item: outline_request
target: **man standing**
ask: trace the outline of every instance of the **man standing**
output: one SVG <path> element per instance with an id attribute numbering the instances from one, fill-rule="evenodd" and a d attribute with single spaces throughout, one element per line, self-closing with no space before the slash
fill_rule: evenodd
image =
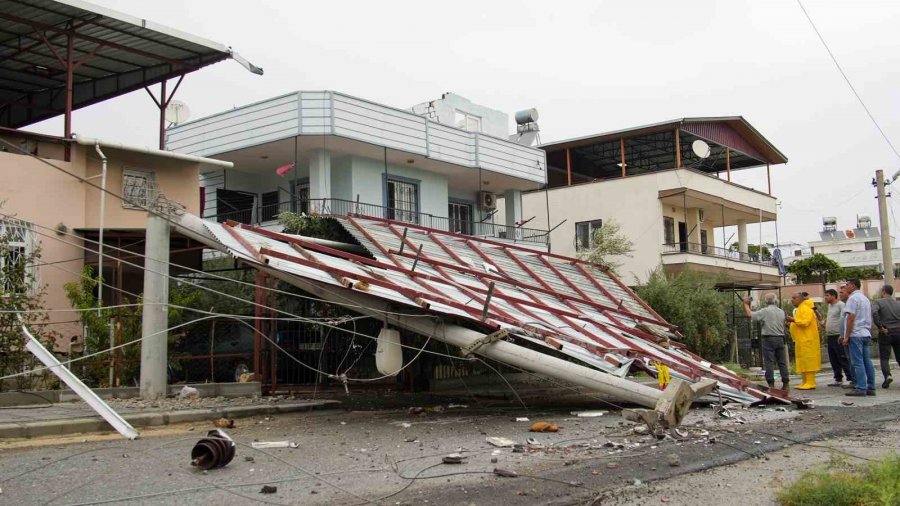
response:
<path id="1" fill-rule="evenodd" d="M 842 387 L 845 374 L 850 384 L 854 383 L 853 376 L 846 350 L 838 341 L 842 334 L 842 320 L 845 303 L 839 300 L 837 291 L 833 289 L 827 289 L 823 298 L 828 305 L 827 315 L 823 320 L 820 316 L 820 324 L 824 324 L 827 341 L 827 350 L 835 381 L 827 386 L 834 387 Z"/>
<path id="2" fill-rule="evenodd" d="M 881 298 L 873 302 L 873 322 L 879 330 L 879 336 L 878 340 L 880 364 L 884 377 L 883 388 L 888 388 L 893 381 L 890 368 L 890 357 L 892 348 L 896 359 L 900 365 L 900 302 L 893 298 L 893 287 L 889 285 L 884 285 L 881 291 Z"/>
<path id="3" fill-rule="evenodd" d="M 854 370 L 855 389 L 844 395 L 851 396 L 876 396 L 874 370 L 871 359 L 870 351 L 872 308 L 869 300 L 859 289 L 862 283 L 857 279 L 847 280 L 845 291 L 849 294 L 845 309 L 847 315 L 845 332 L 841 340 L 842 344 L 849 343 L 851 360 Z"/>
<path id="4" fill-rule="evenodd" d="M 813 308 L 815 303 L 810 299 L 804 297 L 802 293 L 796 293 L 791 298 L 792 303 L 797 309 L 792 317 L 786 317 L 786 321 L 790 323 L 790 332 L 795 344 L 795 364 L 797 372 L 801 373 L 802 383 L 796 389 L 801 390 L 811 390 L 816 388 L 815 374 L 821 369 L 821 349 L 816 316 Z"/>
<path id="5" fill-rule="evenodd" d="M 743 298 L 745 313 L 752 321 L 761 322 L 761 339 L 765 376 L 769 388 L 774 388 L 774 366 L 777 361 L 782 383 L 782 389 L 787 391 L 789 387 L 789 372 L 786 361 L 785 338 L 785 312 L 777 306 L 777 297 L 772 292 L 764 296 L 765 307 L 756 311 L 751 311 L 750 304 L 751 299 L 747 297 Z"/>

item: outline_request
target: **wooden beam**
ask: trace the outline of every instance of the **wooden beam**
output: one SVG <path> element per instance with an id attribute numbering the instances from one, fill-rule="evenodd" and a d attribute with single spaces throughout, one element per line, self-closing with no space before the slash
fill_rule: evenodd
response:
<path id="1" fill-rule="evenodd" d="M 572 185 L 571 158 L 571 148 L 566 148 L 566 159 L 567 181 L 567 185 L 570 186 Z"/>
<path id="2" fill-rule="evenodd" d="M 680 147 L 680 129 L 676 127 L 675 132 L 675 142 L 676 164 L 677 169 L 682 167 Z"/>
<path id="3" fill-rule="evenodd" d="M 626 177 L 626 165 L 625 150 L 624 137 L 620 139 L 620 144 L 621 166 L 621 173 L 622 177 Z"/>
<path id="4" fill-rule="evenodd" d="M 731 176 L 730 155 L 730 148 L 726 147 L 726 163 L 727 177 L 727 181 L 731 182 Z"/>

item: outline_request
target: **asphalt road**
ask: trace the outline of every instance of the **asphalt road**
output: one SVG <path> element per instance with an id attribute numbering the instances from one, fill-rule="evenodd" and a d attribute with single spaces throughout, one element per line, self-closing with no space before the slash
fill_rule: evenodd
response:
<path id="1" fill-rule="evenodd" d="M 602 503 L 630 504 L 628 490 L 671 478 L 755 458 L 765 460 L 767 452 L 782 452 L 797 441 L 805 442 L 862 430 L 875 430 L 900 417 L 900 390 L 880 391 L 877 398 L 849 399 L 834 389 L 822 388 L 813 394 L 817 408 L 803 411 L 770 407 L 736 411 L 747 423 L 715 416 L 709 407 L 695 408 L 686 419 L 687 439 L 680 441 L 637 435 L 615 411 L 593 418 L 574 417 L 569 411 L 497 407 L 446 408 L 443 412 L 409 415 L 405 409 L 311 412 L 237 421 L 237 427 L 227 432 L 238 442 L 237 455 L 228 467 L 202 472 L 189 466 L 191 446 L 212 426 L 198 423 L 144 431 L 142 439 L 127 442 L 111 434 L 0 443 L 0 502 L 7 504 L 248 504 L 252 503 L 283 504 L 585 504 L 600 498 Z M 537 442 L 520 453 L 487 444 L 485 437 L 505 437 L 524 444 L 530 436 Z M 529 422 L 516 422 L 517 416 L 560 424 L 559 433 L 528 433 Z M 249 447 L 255 441 L 297 441 L 299 448 L 259 450 Z M 465 457 L 463 464 L 442 464 L 442 457 L 458 451 Z M 517 471 L 515 478 L 496 476 L 492 471 L 497 467 Z M 260 494 L 262 485 L 277 486 L 277 493 Z M 743 499 L 741 504 L 755 504 L 752 497 Z M 583 409 L 603 409 L 596 405 L 584 405 Z M 680 465 L 669 465 L 675 454 Z"/>

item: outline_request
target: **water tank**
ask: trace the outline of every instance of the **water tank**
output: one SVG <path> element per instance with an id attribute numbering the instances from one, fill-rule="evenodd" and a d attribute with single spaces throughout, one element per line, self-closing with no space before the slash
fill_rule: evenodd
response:
<path id="1" fill-rule="evenodd" d="M 823 225 L 825 231 L 832 231 L 836 230 L 836 217 L 823 217 Z"/>
<path id="2" fill-rule="evenodd" d="M 861 215 L 859 216 L 858 217 L 858 228 L 862 229 L 866 229 L 871 228 L 871 220 L 870 216 L 866 215 Z"/>
<path id="3" fill-rule="evenodd" d="M 538 121 L 538 112 L 536 108 L 531 108 L 515 112 L 515 120 L 518 125 L 521 125 L 530 123 L 534 123 Z"/>

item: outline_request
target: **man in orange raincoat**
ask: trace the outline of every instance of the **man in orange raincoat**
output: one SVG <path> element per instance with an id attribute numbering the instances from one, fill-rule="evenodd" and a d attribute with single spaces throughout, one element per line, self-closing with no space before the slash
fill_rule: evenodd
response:
<path id="1" fill-rule="evenodd" d="M 815 374 L 821 369 L 821 347 L 816 316 L 814 310 L 814 304 L 812 300 L 804 297 L 800 292 L 791 296 L 791 303 L 797 308 L 792 317 L 786 317 L 786 321 L 790 324 L 790 332 L 795 344 L 795 363 L 797 372 L 801 374 L 802 382 L 796 389 L 801 390 L 810 390 L 816 388 Z"/>

